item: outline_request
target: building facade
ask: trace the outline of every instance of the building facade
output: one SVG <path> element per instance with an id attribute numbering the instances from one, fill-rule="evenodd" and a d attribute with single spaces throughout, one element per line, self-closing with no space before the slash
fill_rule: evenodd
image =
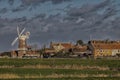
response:
<path id="1" fill-rule="evenodd" d="M 62 51 L 67 52 L 75 46 L 71 43 L 69 42 L 51 42 L 50 44 L 50 48 L 52 48 L 57 52 L 58 52 Z"/>
<path id="2" fill-rule="evenodd" d="M 92 51 L 94 57 L 100 57 L 111 56 L 115 56 L 119 54 L 120 54 L 120 42 L 118 41 L 110 41 L 104 40 L 106 41 L 95 40 L 91 40 L 93 41 L 89 41 L 89 43 L 88 43 L 91 51 Z"/>

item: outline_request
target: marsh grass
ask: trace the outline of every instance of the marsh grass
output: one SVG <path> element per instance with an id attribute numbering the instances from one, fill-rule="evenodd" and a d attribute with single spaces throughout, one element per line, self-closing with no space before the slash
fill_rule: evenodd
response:
<path id="1" fill-rule="evenodd" d="M 16 79 L 22 80 L 31 79 L 31 78 L 35 80 L 68 80 L 66 79 L 72 80 L 76 79 L 78 80 L 82 79 L 83 80 L 114 80 L 117 78 L 113 78 L 116 77 L 120 77 L 120 60 L 114 59 L 115 60 L 109 59 L 100 59 L 96 60 L 90 59 L 0 59 L 0 78 L 1 80 L 5 79 L 18 80 Z M 97 77 L 99 78 L 96 78 Z M 112 78 L 109 78 L 110 77 Z"/>

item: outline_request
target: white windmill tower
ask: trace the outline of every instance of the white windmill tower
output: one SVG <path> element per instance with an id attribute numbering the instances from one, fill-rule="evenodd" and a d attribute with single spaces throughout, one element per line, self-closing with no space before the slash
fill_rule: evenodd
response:
<path id="1" fill-rule="evenodd" d="M 26 54 L 27 48 L 27 44 L 26 40 L 29 38 L 30 32 L 25 32 L 27 33 L 23 34 L 25 30 L 25 27 L 20 33 L 19 27 L 17 27 L 17 31 L 18 37 L 16 37 L 14 41 L 13 41 L 11 45 L 13 46 L 18 40 L 18 57 L 21 57 Z"/>

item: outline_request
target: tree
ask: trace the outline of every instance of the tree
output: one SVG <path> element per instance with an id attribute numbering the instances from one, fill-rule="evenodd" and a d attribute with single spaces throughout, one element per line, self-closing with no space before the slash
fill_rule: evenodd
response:
<path id="1" fill-rule="evenodd" d="M 76 45 L 84 45 L 84 42 L 82 40 L 78 40 L 76 43 Z"/>

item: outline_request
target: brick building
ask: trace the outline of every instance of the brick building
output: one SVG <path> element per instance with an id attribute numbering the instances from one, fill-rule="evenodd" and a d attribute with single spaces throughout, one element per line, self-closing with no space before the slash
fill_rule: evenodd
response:
<path id="1" fill-rule="evenodd" d="M 71 43 L 69 42 L 57 42 L 55 43 L 51 42 L 50 44 L 50 48 L 52 48 L 57 52 L 62 51 L 67 52 L 75 46 Z"/>
<path id="2" fill-rule="evenodd" d="M 118 41 L 114 41 L 102 40 L 104 41 L 100 40 L 91 40 L 93 41 L 89 41 L 89 48 L 90 48 L 92 52 L 94 57 L 96 58 L 97 57 L 112 56 L 116 56 L 116 55 L 120 54 L 120 42 Z"/>
<path id="3" fill-rule="evenodd" d="M 76 55 L 80 55 L 89 53 L 87 45 L 75 45 L 73 49 L 73 53 Z"/>

